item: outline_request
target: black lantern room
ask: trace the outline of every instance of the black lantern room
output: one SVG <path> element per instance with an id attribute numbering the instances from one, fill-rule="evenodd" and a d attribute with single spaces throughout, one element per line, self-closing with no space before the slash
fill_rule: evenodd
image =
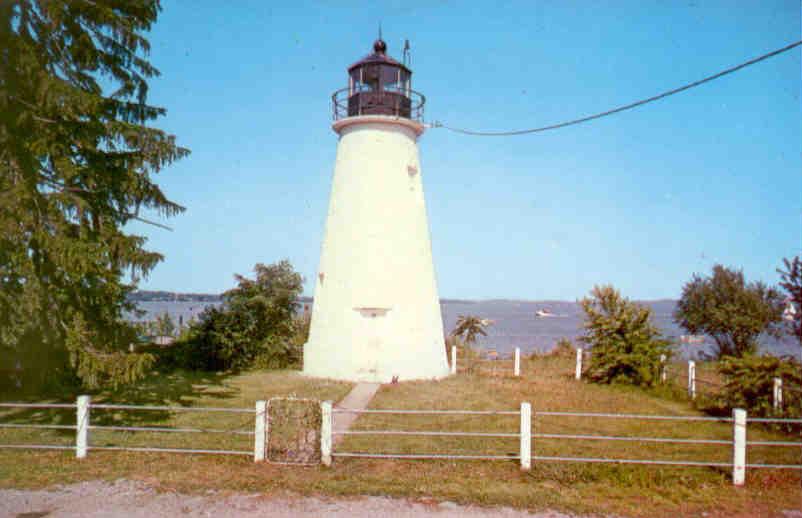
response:
<path id="1" fill-rule="evenodd" d="M 335 120 L 345 117 L 368 115 L 379 115 L 399 117 L 417 120 L 422 120 L 425 97 L 411 89 L 411 69 L 386 54 L 387 44 L 381 39 L 374 41 L 373 52 L 348 68 L 349 80 L 348 87 L 337 91 L 332 95 Z"/>

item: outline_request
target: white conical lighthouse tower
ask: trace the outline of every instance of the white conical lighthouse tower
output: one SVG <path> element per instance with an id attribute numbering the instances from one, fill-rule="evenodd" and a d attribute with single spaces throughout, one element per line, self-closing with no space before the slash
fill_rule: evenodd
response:
<path id="1" fill-rule="evenodd" d="M 333 129 L 339 136 L 329 207 L 316 284 L 309 339 L 304 350 L 304 373 L 311 376 L 357 381 L 388 382 L 395 378 L 402 380 L 440 378 L 449 374 L 421 176 L 417 140 L 424 130 L 421 120 L 425 97 L 411 90 L 411 70 L 387 55 L 385 42 L 380 39 L 374 43 L 373 52 L 348 68 L 350 86 L 333 94 L 334 120 Z"/>

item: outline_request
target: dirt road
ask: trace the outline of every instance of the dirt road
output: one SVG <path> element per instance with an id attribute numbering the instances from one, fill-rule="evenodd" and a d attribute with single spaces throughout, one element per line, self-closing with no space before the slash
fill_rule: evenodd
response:
<path id="1" fill-rule="evenodd" d="M 344 518 L 413 517 L 432 516 L 443 518 L 465 517 L 469 518 L 492 517 L 517 518 L 577 518 L 570 515 L 555 512 L 529 513 L 508 508 L 485 508 L 458 505 L 451 502 L 424 502 L 378 497 L 365 497 L 345 498 L 286 496 L 277 497 L 252 494 L 208 493 L 204 495 L 189 495 L 159 492 L 145 484 L 122 480 L 114 482 L 92 481 L 40 491 L 14 490 L 0 490 L 0 517 L 21 518 L 92 517 L 172 517 L 176 516 L 199 517 L 278 517 L 320 516 Z"/>

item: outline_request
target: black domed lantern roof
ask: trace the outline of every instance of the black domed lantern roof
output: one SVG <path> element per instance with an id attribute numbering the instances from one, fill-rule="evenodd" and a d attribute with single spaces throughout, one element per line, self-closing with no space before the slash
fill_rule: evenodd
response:
<path id="1" fill-rule="evenodd" d="M 334 118 L 368 115 L 386 115 L 418 120 L 422 119 L 423 96 L 411 89 L 411 79 L 412 71 L 404 64 L 387 55 L 387 44 L 380 38 L 373 43 L 373 52 L 348 67 L 349 86 L 333 94 L 334 110 Z"/>
<path id="2" fill-rule="evenodd" d="M 359 68 L 371 66 L 388 66 L 386 67 L 401 69 L 411 76 L 412 72 L 404 65 L 386 54 L 387 46 L 385 42 L 381 39 L 377 39 L 373 45 L 373 53 L 369 54 L 357 62 L 348 67 L 349 74 Z"/>

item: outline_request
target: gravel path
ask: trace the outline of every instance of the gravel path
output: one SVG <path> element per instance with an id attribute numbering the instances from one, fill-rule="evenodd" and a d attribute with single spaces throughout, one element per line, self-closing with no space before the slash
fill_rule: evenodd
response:
<path id="1" fill-rule="evenodd" d="M 555 512 L 530 513 L 507 508 L 483 508 L 471 506 L 461 506 L 451 502 L 427 503 L 381 497 L 332 498 L 328 497 L 263 496 L 256 494 L 208 493 L 204 495 L 188 495 L 173 493 L 160 493 L 145 484 L 124 480 L 113 482 L 92 481 L 40 491 L 14 490 L 0 490 L 0 518 L 111 517 L 170 517 L 177 516 L 200 517 L 280 517 L 317 516 L 358 518 L 434 516 L 440 518 L 474 517 L 531 518 L 578 518 L 573 516 Z"/>

